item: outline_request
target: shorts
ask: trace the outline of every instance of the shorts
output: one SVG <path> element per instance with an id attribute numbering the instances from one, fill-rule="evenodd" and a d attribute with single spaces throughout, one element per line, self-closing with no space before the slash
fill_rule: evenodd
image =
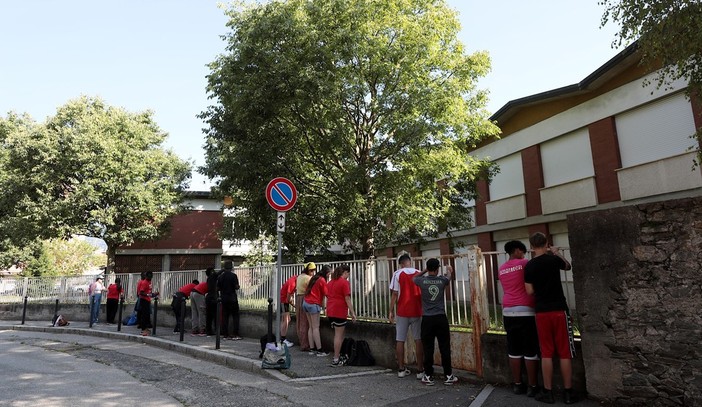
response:
<path id="1" fill-rule="evenodd" d="M 421 340 L 421 317 L 402 317 L 398 316 L 395 318 L 396 322 L 396 342 L 405 342 L 407 338 L 407 334 L 410 327 L 414 341 Z"/>
<path id="2" fill-rule="evenodd" d="M 508 357 L 513 358 L 531 360 L 538 360 L 539 350 L 539 341 L 537 333 L 536 322 L 534 316 L 503 316 L 505 330 L 507 334 Z"/>
<path id="3" fill-rule="evenodd" d="M 331 327 L 333 328 L 338 327 L 344 327 L 348 323 L 348 319 L 344 318 L 328 317 L 331 323 Z"/>
<path id="4" fill-rule="evenodd" d="M 303 301 L 303 310 L 308 313 L 311 314 L 320 314 L 321 312 L 321 306 L 317 304 L 310 304 L 305 301 Z"/>
<path id="5" fill-rule="evenodd" d="M 553 358 L 555 349 L 555 354 L 561 359 L 572 359 L 575 355 L 575 347 L 573 337 L 572 320 L 566 311 L 550 311 L 548 312 L 536 312 L 536 322 L 539 342 L 542 358 Z"/>
<path id="6" fill-rule="evenodd" d="M 283 313 L 289 313 L 290 311 L 290 304 L 288 303 L 281 303 L 280 306 L 280 311 Z"/>

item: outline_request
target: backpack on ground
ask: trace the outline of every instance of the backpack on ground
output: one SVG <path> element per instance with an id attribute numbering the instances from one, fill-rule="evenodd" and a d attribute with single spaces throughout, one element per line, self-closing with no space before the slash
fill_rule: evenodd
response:
<path id="1" fill-rule="evenodd" d="M 259 354 L 259 359 L 262 359 L 266 348 L 267 343 L 273 343 L 275 342 L 275 338 L 271 335 L 265 334 L 260 338 L 260 342 L 261 350 Z"/>
<path id="2" fill-rule="evenodd" d="M 347 365 L 349 360 L 351 357 L 355 344 L 355 340 L 352 338 L 344 338 L 340 350 L 340 359 L 343 365 Z"/>
<path id="3" fill-rule="evenodd" d="M 263 354 L 262 363 L 261 367 L 264 369 L 288 369 L 291 365 L 291 356 L 287 345 L 281 344 L 280 348 L 276 348 L 274 344 L 267 344 Z"/>
<path id="4" fill-rule="evenodd" d="M 371 366 L 375 365 L 375 360 L 371 353 L 370 348 L 368 344 L 365 340 L 359 340 L 354 342 L 351 353 L 348 360 L 346 364 L 352 366 Z"/>
<path id="5" fill-rule="evenodd" d="M 55 315 L 52 319 L 52 326 L 55 327 L 61 327 L 66 326 L 70 324 L 62 315 Z"/>
<path id="6" fill-rule="evenodd" d="M 131 314 L 131 315 L 124 318 L 123 317 L 122 323 L 123 325 L 128 326 L 132 326 L 137 324 L 137 315 L 136 311 Z"/>

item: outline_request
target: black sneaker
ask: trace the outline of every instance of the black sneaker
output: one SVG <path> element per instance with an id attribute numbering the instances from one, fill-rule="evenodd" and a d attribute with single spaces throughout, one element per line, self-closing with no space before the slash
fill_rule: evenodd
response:
<path id="1" fill-rule="evenodd" d="M 535 386 L 529 386 L 526 393 L 527 397 L 534 397 L 538 394 L 540 389 L 538 385 L 533 385 Z"/>
<path id="2" fill-rule="evenodd" d="M 578 401 L 577 397 L 574 395 L 572 389 L 565 389 L 564 394 L 564 403 L 567 404 L 572 404 Z"/>
<path id="3" fill-rule="evenodd" d="M 535 400 L 549 404 L 554 404 L 555 402 L 552 391 L 550 390 L 546 390 L 544 389 L 543 391 L 535 396 Z"/>
<path id="4" fill-rule="evenodd" d="M 527 390 L 527 385 L 524 383 L 513 383 L 512 386 L 512 390 L 515 395 L 517 395 L 524 394 Z"/>
<path id="5" fill-rule="evenodd" d="M 333 367 L 338 367 L 343 366 L 343 363 L 341 359 L 336 359 L 338 360 L 332 360 L 331 365 Z"/>

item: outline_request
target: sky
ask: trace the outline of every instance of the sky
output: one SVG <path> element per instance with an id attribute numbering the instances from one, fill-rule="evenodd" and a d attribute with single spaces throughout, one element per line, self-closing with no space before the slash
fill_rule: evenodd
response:
<path id="1" fill-rule="evenodd" d="M 196 116 L 210 105 L 206 92 L 207 65 L 225 50 L 226 17 L 215 0 L 3 0 L 0 4 L 0 39 L 3 45 L 0 55 L 0 117 L 10 112 L 27 113 L 40 122 L 55 113 L 56 108 L 81 95 L 98 96 L 111 105 L 121 106 L 132 112 L 152 110 L 157 123 L 169 136 L 165 146 L 196 166 L 204 165 L 204 123 Z M 460 38 L 469 52 L 485 50 L 491 55 L 492 71 L 478 83 L 491 94 L 487 109 L 494 113 L 509 101 L 579 82 L 620 51 L 611 47 L 617 27 L 611 24 L 600 30 L 600 20 L 603 10 L 596 0 L 448 0 L 449 7 L 457 9 L 462 26 Z M 203 176 L 194 172 L 190 190 L 208 190 L 211 183 Z"/>

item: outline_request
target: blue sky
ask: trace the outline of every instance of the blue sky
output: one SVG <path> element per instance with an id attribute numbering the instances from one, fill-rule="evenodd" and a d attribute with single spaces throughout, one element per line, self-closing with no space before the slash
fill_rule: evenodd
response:
<path id="1" fill-rule="evenodd" d="M 220 36 L 226 32 L 226 20 L 216 1 L 204 0 L 7 0 L 0 3 L 0 36 L 3 46 L 0 56 L 0 116 L 10 111 L 30 113 L 39 122 L 53 114 L 58 106 L 82 94 L 102 97 L 108 104 L 122 106 L 131 111 L 154 110 L 157 123 L 170 135 L 166 144 L 182 157 L 200 165 L 204 164 L 202 122 L 195 117 L 209 105 L 205 92 L 207 64 L 225 49 Z M 619 52 L 610 46 L 616 27 L 599 28 L 602 7 L 594 0 L 503 0 L 499 1 L 449 0 L 449 5 L 460 12 L 462 26 L 461 39 L 469 51 L 488 50 L 492 59 L 492 72 L 479 84 L 490 92 L 489 109 L 492 113 L 511 100 L 578 82 Z M 203 176 L 194 173 L 191 190 L 207 190 L 209 185 Z"/>

